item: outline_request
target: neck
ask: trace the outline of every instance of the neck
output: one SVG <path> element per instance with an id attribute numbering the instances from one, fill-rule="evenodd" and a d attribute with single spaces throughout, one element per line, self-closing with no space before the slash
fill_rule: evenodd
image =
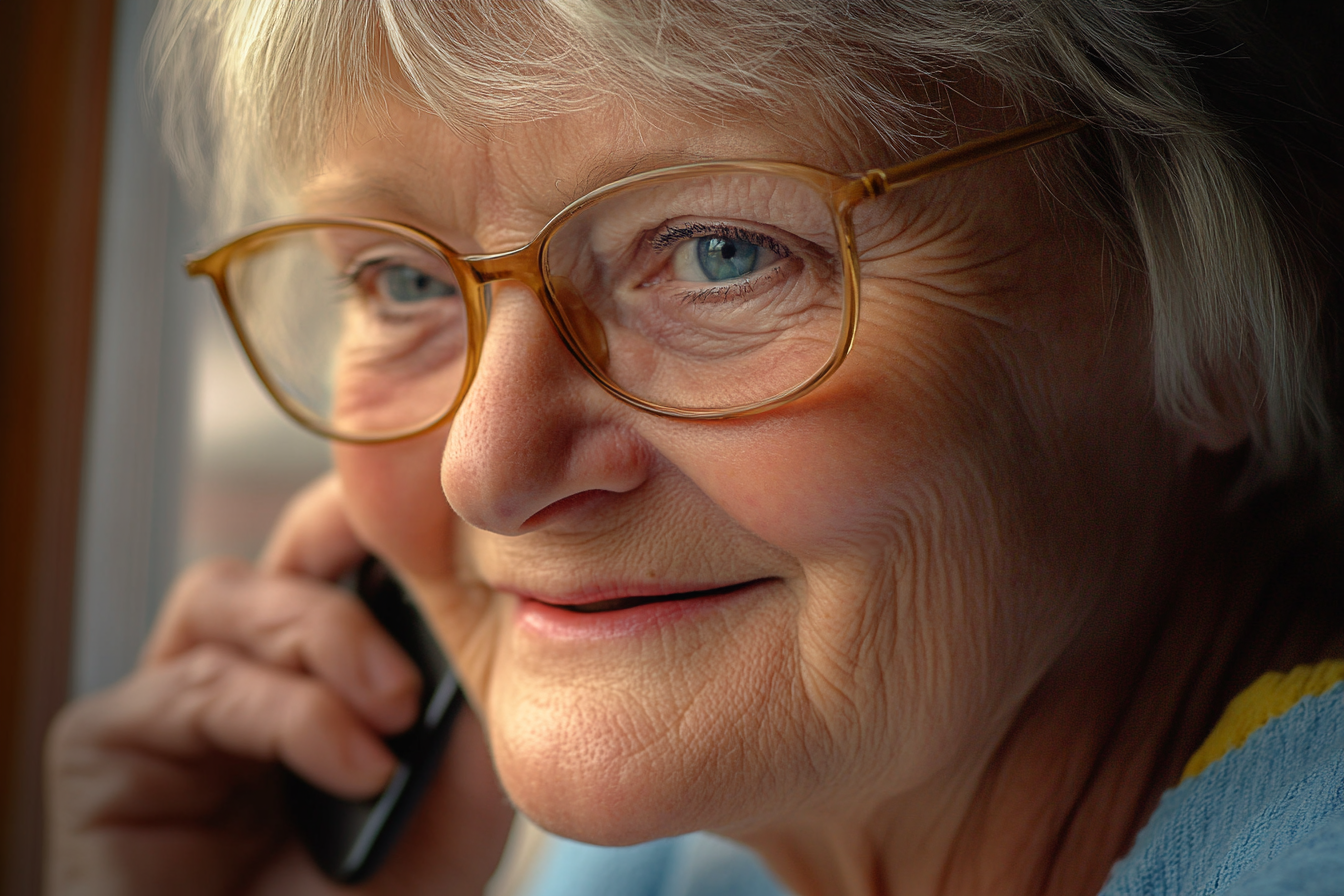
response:
<path id="1" fill-rule="evenodd" d="M 1234 518 L 1214 527 L 1212 513 L 1178 521 L 1183 531 L 1213 531 L 1202 541 L 1178 548 L 1151 582 L 1154 596 L 1123 630 L 1084 638 L 1050 670 L 1021 707 L 1009 729 L 972 772 L 892 799 L 856 818 L 814 819 L 746 839 L 797 894 L 954 894 L 1082 896 L 1099 891 L 1113 863 L 1127 852 L 1164 790 L 1178 783 L 1184 763 L 1205 737 L 1230 698 L 1263 671 L 1318 659 L 1343 647 L 1341 619 L 1323 620 L 1309 603 L 1264 587 L 1272 567 L 1296 533 L 1289 527 L 1247 526 Z"/>

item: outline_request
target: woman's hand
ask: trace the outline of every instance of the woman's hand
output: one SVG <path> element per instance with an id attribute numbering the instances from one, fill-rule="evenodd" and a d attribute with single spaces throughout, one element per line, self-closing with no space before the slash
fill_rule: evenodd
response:
<path id="1" fill-rule="evenodd" d="M 293 500 L 256 569 L 235 560 L 203 563 L 182 576 L 165 604 L 136 671 L 118 686 L 67 707 L 52 728 L 48 748 L 49 809 L 48 892 L 54 894 L 348 894 L 322 877 L 289 831 L 280 798 L 277 761 L 324 789 L 351 798 L 371 796 L 386 783 L 396 762 L 380 738 L 403 729 L 415 719 L 419 683 L 415 668 L 362 605 L 329 583 L 354 565 L 364 553 L 346 522 L 338 483 L 328 476 Z M 478 721 L 465 711 L 455 726 L 441 772 L 384 869 L 354 893 L 479 893 L 497 863 L 512 815 L 498 787 Z"/>

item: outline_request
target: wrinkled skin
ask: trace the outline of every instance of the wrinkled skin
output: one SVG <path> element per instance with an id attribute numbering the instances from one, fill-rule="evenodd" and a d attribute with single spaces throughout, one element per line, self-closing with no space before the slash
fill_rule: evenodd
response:
<path id="1" fill-rule="evenodd" d="M 1057 862 L 1076 862 L 1076 879 L 1095 886 L 1130 834 L 1128 827 L 1075 857 L 1051 853 L 1065 837 L 1018 843 L 1025 816 L 1057 834 L 1088 795 L 1085 773 L 1133 692 L 1142 651 L 1173 584 L 1169 532 L 1188 516 L 1185 482 L 1198 447 L 1224 448 L 1240 436 L 1173 430 L 1154 416 L 1143 299 L 1110 270 L 1099 232 L 1049 197 L 1020 153 L 922 184 L 858 221 L 866 251 L 863 313 L 856 348 L 832 381 L 788 408 L 752 418 L 698 423 L 655 418 L 614 401 L 570 358 L 535 299 L 517 283 L 498 286 L 480 372 L 452 425 L 398 444 L 334 449 L 340 487 L 326 482 L 293 513 L 258 572 L 211 565 L 188 575 L 163 616 L 140 670 L 117 690 L 70 710 L 54 738 L 58 881 L 118 868 L 129 892 L 151 892 L 142 856 L 154 831 L 118 829 L 129 815 L 151 815 L 163 836 L 189 838 L 191 872 L 222 881 L 219 892 L 265 892 L 290 874 L 323 891 L 280 832 L 258 845 L 198 820 L 270 798 L 263 763 L 281 757 L 317 782 L 351 794 L 372 791 L 390 769 L 373 736 L 407 723 L 410 680 L 404 663 L 377 682 L 345 658 L 387 648 L 367 618 L 312 579 L 333 579 L 363 548 L 381 555 L 412 589 L 451 653 L 470 694 L 508 799 L 542 826 L 569 837 L 613 845 L 711 828 L 755 845 L 798 892 L 1009 892 L 1042 889 Z M 558 209 L 603 178 L 688 157 L 762 157 L 804 161 L 840 172 L 886 162 L 869 147 L 840 146 L 817 121 L 713 127 L 639 110 L 605 110 L 514 127 L 467 144 L 436 120 L 399 109 L 391 134 L 370 129 L 341 142 L 304 190 L 309 211 L 378 217 L 416 225 L 463 251 L 497 251 L 525 243 Z M 388 872 L 399 882 L 449 879 L 469 893 L 494 867 L 508 816 L 485 773 L 479 735 L 464 725 L 439 786 L 471 791 L 455 801 L 437 794 Z M 522 599 L 645 586 L 672 592 L 757 581 L 757 585 L 625 634 L 558 636 L 520 611 Z M 112 794 L 75 798 L 76 776 L 117 783 Z M 177 793 L 202 794 L 187 807 L 154 788 L 170 767 Z M 1116 791 L 1141 802 L 1152 782 L 1145 778 Z M 975 885 L 949 872 L 954 857 Z"/>

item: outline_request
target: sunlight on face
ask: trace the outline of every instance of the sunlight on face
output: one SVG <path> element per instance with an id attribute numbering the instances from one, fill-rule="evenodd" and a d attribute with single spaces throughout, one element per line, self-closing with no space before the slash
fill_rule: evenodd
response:
<path id="1" fill-rule="evenodd" d="M 392 446 L 334 448 L 360 535 L 410 583 L 445 640 L 485 721 L 503 784 L 519 807 L 550 830 L 595 842 L 627 843 L 703 828 L 748 832 L 788 817 L 859 810 L 970 776 L 1044 670 L 1121 612 L 1135 572 L 1115 558 L 1150 553 L 1144 522 L 1170 483 L 1177 448 L 1151 417 L 1144 332 L 1133 301 L 1116 314 L 1096 232 L 1048 202 L 1020 156 L 1007 157 L 909 189 L 855 220 L 864 256 L 861 319 L 855 348 L 833 380 L 784 410 L 730 421 L 686 422 L 648 416 L 613 400 L 569 356 L 538 301 L 519 284 L 497 284 L 479 374 L 451 426 Z M 649 158 L 789 158 L 837 171 L 888 160 L 833 146 L 825 130 L 803 123 L 787 137 L 767 127 L 701 128 L 645 111 L 637 122 L 607 110 L 512 128 L 481 145 L 461 143 L 437 120 L 402 112 L 397 135 L 350 140 L 307 189 L 309 211 L 385 218 L 418 226 L 461 251 L 500 251 L 525 243 L 590 180 L 597 158 L 627 171 Z M 674 263 L 738 276 L 752 249 L 727 244 L 673 249 Z M 791 250 L 783 243 L 763 258 L 773 266 Z"/>

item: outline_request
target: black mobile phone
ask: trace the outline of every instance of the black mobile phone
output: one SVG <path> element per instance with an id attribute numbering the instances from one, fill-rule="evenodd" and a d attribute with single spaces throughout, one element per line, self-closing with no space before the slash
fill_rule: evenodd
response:
<path id="1" fill-rule="evenodd" d="M 356 592 L 374 616 L 408 654 L 422 675 L 419 718 L 408 730 L 385 741 L 399 762 L 390 781 L 380 794 L 365 800 L 347 800 L 323 792 L 286 769 L 284 790 L 289 811 L 299 837 L 323 872 L 340 883 L 356 883 L 370 877 L 386 858 L 434 776 L 454 720 L 465 700 L 450 666 L 435 637 L 402 587 L 382 563 L 370 556 L 357 572 Z"/>

